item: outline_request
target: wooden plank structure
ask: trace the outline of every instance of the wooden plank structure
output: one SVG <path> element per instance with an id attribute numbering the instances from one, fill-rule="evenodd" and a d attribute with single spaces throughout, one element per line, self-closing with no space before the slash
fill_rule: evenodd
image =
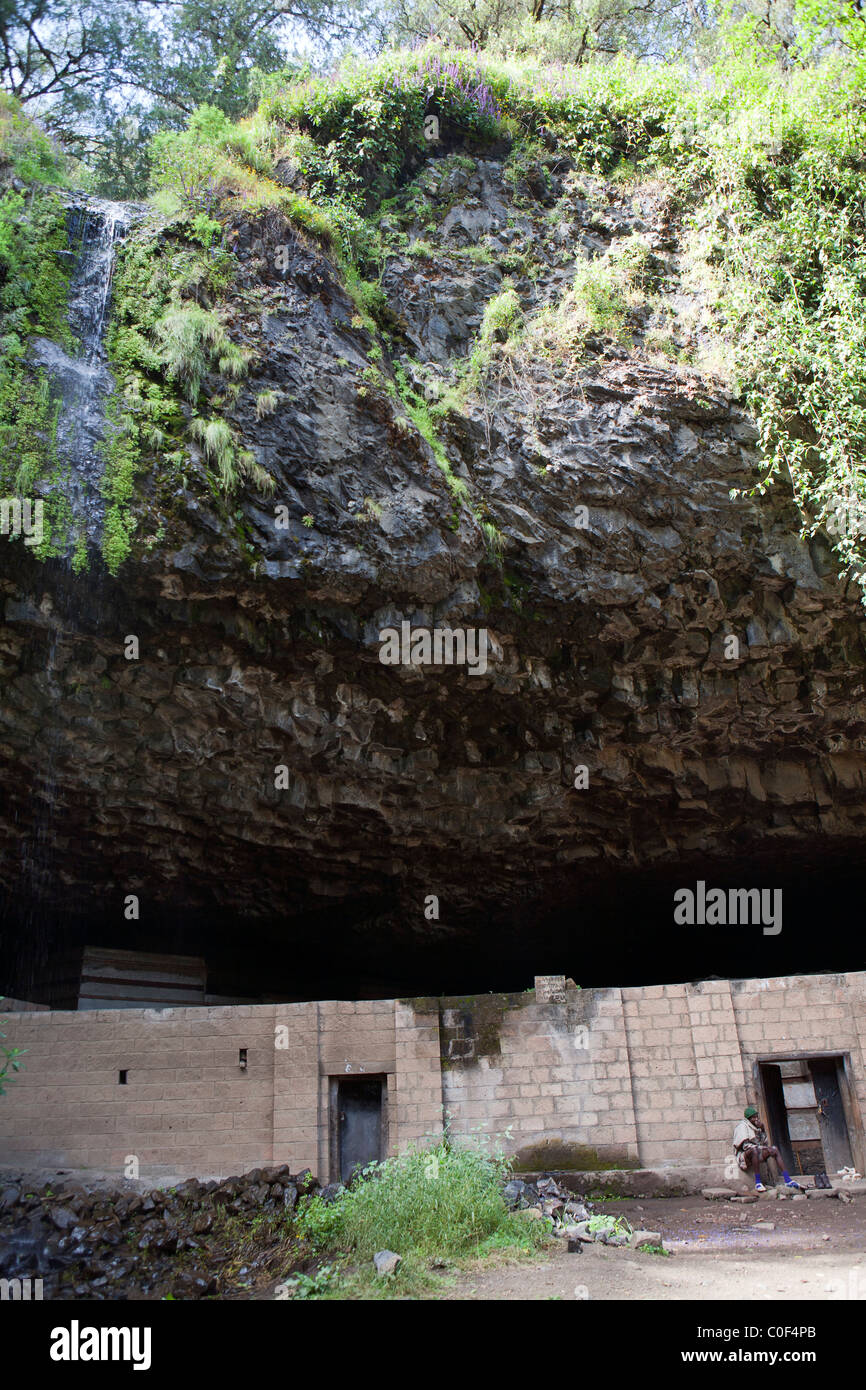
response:
<path id="1" fill-rule="evenodd" d="M 107 1008 L 139 1008 L 149 1006 L 202 1005 L 206 1003 L 206 964 L 203 958 L 169 955 L 146 954 L 139 952 L 86 947 L 84 951 L 77 1007 L 79 1011 Z"/>

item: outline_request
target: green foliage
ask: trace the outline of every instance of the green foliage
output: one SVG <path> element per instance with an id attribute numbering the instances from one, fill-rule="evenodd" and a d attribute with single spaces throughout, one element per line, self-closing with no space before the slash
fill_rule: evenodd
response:
<path id="1" fill-rule="evenodd" d="M 268 481 L 220 411 L 250 369 L 251 354 L 229 336 L 224 308 L 237 267 L 221 239 L 230 217 L 274 210 L 332 250 L 356 309 L 354 324 L 368 330 L 375 386 L 402 397 L 408 423 L 428 441 L 459 505 L 466 493 L 437 426 L 460 393 L 433 407 L 401 380 L 397 389 L 384 367 L 390 312 L 377 282 L 385 247 L 407 249 L 411 232 L 416 255 L 432 255 L 439 180 L 426 165 L 425 118 L 435 114 L 448 141 L 476 153 L 492 140 L 513 142 L 506 168 L 513 185 L 541 176 L 564 155 L 591 173 L 664 181 L 676 216 L 691 222 L 692 258 L 718 342 L 733 362 L 733 383 L 757 417 L 764 465 L 758 489 L 790 475 L 808 528 L 829 531 L 842 564 L 866 575 L 866 330 L 862 307 L 866 285 L 866 230 L 863 199 L 866 54 L 862 20 L 826 0 L 794 0 L 791 52 L 808 68 L 779 72 L 776 11 L 766 20 L 769 47 L 757 45 L 755 9 L 743 5 L 721 34 L 709 80 L 696 83 L 693 69 L 670 63 L 639 63 L 621 53 L 611 62 L 586 63 L 553 10 L 532 30 L 540 44 L 530 45 L 518 7 L 486 26 L 487 51 L 469 51 L 451 26 L 455 46 L 434 43 L 344 62 L 330 77 L 258 75 L 259 109 L 237 121 L 251 79 L 231 57 L 209 84 L 196 78 L 186 130 L 163 130 L 153 144 L 154 194 L 177 219 L 164 239 L 136 231 L 119 259 L 110 349 L 119 397 L 106 447 L 107 551 L 114 566 L 129 546 L 132 480 L 139 467 L 174 468 L 189 439 L 182 399 L 195 406 L 203 454 L 225 492 L 247 480 L 265 488 Z M 49 139 L 4 98 L 0 103 L 0 422 L 4 480 L 31 483 L 52 475 L 55 408 L 44 380 L 24 366 L 34 333 L 67 343 L 64 208 L 44 184 L 64 177 L 64 161 Z M 520 353 L 545 352 L 573 361 L 591 335 L 629 341 L 634 309 L 659 290 L 659 267 L 642 237 L 616 239 L 609 254 L 578 266 L 571 292 L 551 309 L 526 316 L 508 283 L 489 303 L 459 389 L 470 390 L 498 363 L 515 364 Z M 674 352 L 672 324 L 652 326 L 644 345 Z M 379 227 L 381 208 L 405 188 L 388 210 L 389 232 Z M 31 184 L 26 194 L 7 186 L 12 173 Z M 531 269 L 513 252 L 515 274 Z M 491 8 L 472 5 L 475 24 Z M 487 260 L 485 246 L 466 255 Z"/>
<path id="2" fill-rule="evenodd" d="M 489 558 L 495 563 L 501 564 L 503 555 L 503 538 L 501 533 L 494 523 L 483 520 L 480 524 Z"/>
<path id="3" fill-rule="evenodd" d="M 379 286 L 363 279 L 353 262 L 349 259 L 342 264 L 344 283 L 352 300 L 361 323 L 374 340 L 375 349 L 378 349 L 377 337 L 378 333 L 377 318 L 387 312 L 387 299 Z M 375 355 L 381 355 L 380 350 Z"/>
<path id="4" fill-rule="evenodd" d="M 232 124 L 225 112 L 220 108 L 208 103 L 201 103 L 190 116 L 188 123 L 188 130 L 198 143 L 210 141 L 219 142 L 227 137 L 232 129 Z"/>
<path id="5" fill-rule="evenodd" d="M 232 342 L 217 315 L 194 304 L 186 302 L 171 307 L 154 325 L 154 333 L 160 364 L 165 370 L 169 379 L 181 382 L 186 398 L 194 403 L 198 400 L 203 379 L 208 371 L 216 370 L 231 380 L 240 380 L 248 370 L 250 354 Z"/>
<path id="6" fill-rule="evenodd" d="M 223 485 L 227 490 L 236 483 L 236 448 L 233 432 L 225 420 L 217 418 L 209 421 L 196 419 L 192 422 L 191 431 L 195 437 L 201 440 L 206 455 L 210 461 L 216 465 Z"/>
<path id="7" fill-rule="evenodd" d="M 519 297 L 513 287 L 507 284 L 502 291 L 490 299 L 485 307 L 480 330 L 480 339 L 482 343 L 488 343 L 495 338 L 503 341 L 510 335 L 521 319 L 522 315 Z"/>
<path id="8" fill-rule="evenodd" d="M 339 1249 L 342 1236 L 344 1214 L 341 1201 L 325 1202 L 318 1196 L 314 1195 L 303 1200 L 298 1212 L 297 1229 L 299 1237 L 304 1240 L 315 1253 Z"/>
<path id="9" fill-rule="evenodd" d="M 270 74 L 292 65 L 295 45 L 312 41 L 319 56 L 335 31 L 343 39 L 362 28 L 360 7 L 337 0 L 249 0 L 182 0 L 169 4 L 124 0 L 2 0 L 0 7 L 0 86 L 16 91 L 62 139 L 73 155 L 86 159 L 95 191 L 112 198 L 140 197 L 147 181 L 149 137 L 156 132 L 177 130 L 191 110 L 205 110 L 202 126 L 209 131 L 217 125 L 211 113 L 236 118 L 249 111 L 253 96 Z"/>
<path id="10" fill-rule="evenodd" d="M 36 187 L 26 198 L 19 192 L 7 189 L 0 198 L 0 314 L 6 339 L 5 350 L 14 354 L 25 338 L 36 333 L 49 337 L 67 347 L 72 343 L 66 316 L 69 279 L 64 257 L 67 247 L 65 208 L 56 193 Z"/>
<path id="11" fill-rule="evenodd" d="M 368 1258 L 381 1249 L 392 1249 L 404 1255 L 463 1257 L 475 1251 L 483 1240 L 506 1229 L 513 1234 L 517 1220 L 509 1214 L 501 1190 L 509 1168 L 505 1159 L 487 1156 L 476 1146 L 454 1148 L 442 1143 L 427 1150 L 410 1150 L 401 1155 L 367 1167 L 362 1178 L 328 1206 L 317 1197 L 308 1200 L 298 1218 L 299 1232 L 317 1251 L 344 1250 Z"/>
<path id="12" fill-rule="evenodd" d="M 220 237 L 223 231 L 222 224 L 216 219 L 210 217 L 205 213 L 201 212 L 196 214 L 191 223 L 191 236 L 208 250 L 212 247 L 215 238 Z"/>
<path id="13" fill-rule="evenodd" d="M 380 521 L 384 508 L 376 499 L 368 496 L 364 498 L 364 503 L 362 507 L 356 514 L 356 520 L 361 523 Z"/>
<path id="14" fill-rule="evenodd" d="M 18 101 L 6 92 L 0 91 L 0 179 L 13 175 L 28 184 L 64 184 L 67 180 L 66 159 L 58 146 L 31 120 L 24 114 Z"/>
<path id="15" fill-rule="evenodd" d="M 73 572 L 77 574 L 87 570 L 88 566 L 88 549 L 86 532 L 81 531 L 76 539 L 71 564 Z"/>
<path id="16" fill-rule="evenodd" d="M 435 32 L 454 44 L 469 45 L 499 55 L 539 58 L 551 67 L 566 64 L 601 63 L 617 51 L 628 51 L 656 62 L 662 54 L 669 59 L 694 50 L 715 21 L 714 5 L 645 4 L 640 0 L 528 0 L 403 0 L 396 13 L 396 37 L 402 42 L 413 41 L 418 33 Z"/>
<path id="17" fill-rule="evenodd" d="M 15 1079 L 14 1074 L 20 1070 L 21 1063 L 18 1059 L 24 1054 L 25 1049 L 7 1046 L 5 1042 L 6 1034 L 4 1025 L 9 1021 L 0 1017 L 0 1097 L 5 1093 L 5 1087 Z"/>
<path id="18" fill-rule="evenodd" d="M 5 363 L 0 372 L 0 481 L 5 491 L 31 497 L 37 490 L 37 485 L 52 469 L 56 461 L 54 454 L 57 406 L 51 399 L 49 384 L 44 372 L 27 370 L 23 362 L 14 360 Z"/>
<path id="19" fill-rule="evenodd" d="M 432 114 L 469 140 L 487 141 L 501 134 L 494 99 L 474 55 L 456 51 L 445 56 L 429 45 L 416 53 L 385 53 L 376 62 L 345 61 L 333 79 L 273 80 L 261 84 L 263 93 L 257 112 L 234 125 L 210 104 L 196 109 L 184 131 L 160 131 L 151 145 L 151 188 L 157 198 L 172 193 L 186 213 L 213 216 L 218 208 L 279 209 L 297 225 L 337 248 L 347 267 L 372 257 L 379 237 L 365 217 L 395 191 L 408 169 L 428 147 L 424 134 L 425 115 Z M 291 187 L 283 183 L 284 167 L 292 168 Z"/>
<path id="20" fill-rule="evenodd" d="M 183 133 L 163 132 L 154 137 L 151 147 L 151 177 L 154 188 L 175 192 L 186 212 L 193 215 L 202 213 L 209 218 L 220 202 L 219 176 L 225 173 L 226 162 L 220 159 L 219 143 L 210 143 L 202 135 L 189 131 Z"/>
<path id="21" fill-rule="evenodd" d="M 659 285 L 659 271 L 656 260 L 646 240 L 640 235 L 636 233 L 614 244 L 609 254 L 610 263 L 619 274 L 624 283 L 640 291 L 649 292 Z"/>
<path id="22" fill-rule="evenodd" d="M 612 1215 L 600 1214 L 590 1218 L 587 1223 L 587 1230 L 593 1234 L 605 1233 L 612 1234 L 623 1234 L 630 1235 L 632 1231 L 630 1223 L 623 1217 L 616 1217 Z"/>
<path id="23" fill-rule="evenodd" d="M 101 489 L 107 503 L 103 528 L 102 549 L 103 558 L 110 572 L 115 575 L 128 554 L 136 524 L 130 510 L 135 477 L 139 465 L 141 428 L 139 420 L 132 411 L 123 409 L 115 396 L 107 403 L 106 435 L 102 448 L 105 466 L 103 472 Z"/>
<path id="24" fill-rule="evenodd" d="M 311 1275 L 301 1273 L 293 1275 L 284 1281 L 285 1285 L 289 1291 L 293 1300 L 304 1300 L 318 1298 L 331 1289 L 340 1273 L 336 1265 L 323 1264 Z"/>
<path id="25" fill-rule="evenodd" d="M 249 369 L 252 354 L 231 340 L 217 311 L 180 296 L 190 290 L 219 299 L 230 286 L 236 263 L 231 253 L 194 250 L 182 240 L 158 238 L 148 230 L 132 235 L 119 251 L 114 283 L 114 306 L 108 338 L 109 358 L 118 389 L 109 407 L 109 428 L 103 449 L 105 464 L 102 487 L 108 502 L 102 554 L 113 573 L 128 555 L 136 525 L 132 512 L 136 475 L 150 464 L 163 472 L 184 465 L 190 437 L 201 439 L 205 459 L 213 468 L 220 488 L 227 494 L 247 480 L 261 491 L 272 491 L 273 482 L 226 421 L 214 413 L 219 385 L 242 381 Z M 199 404 L 208 377 L 214 377 L 210 415 L 186 423 L 181 400 Z"/>
<path id="26" fill-rule="evenodd" d="M 521 185 L 528 177 L 537 176 L 549 185 L 549 177 L 546 167 L 548 152 L 540 140 L 532 136 L 526 136 L 516 141 L 505 163 L 504 170 L 505 179 L 511 186 L 513 192 L 517 193 Z"/>
<path id="27" fill-rule="evenodd" d="M 464 390 L 472 386 L 477 386 L 490 363 L 495 343 L 506 343 L 522 322 L 522 311 L 519 298 L 510 281 L 506 280 L 501 292 L 491 298 L 486 305 L 477 337 L 469 357 Z"/>
<path id="28" fill-rule="evenodd" d="M 480 72 L 474 55 L 456 51 L 446 54 L 431 46 L 414 51 L 385 53 L 372 64 L 351 59 L 342 65 L 334 81 L 315 79 L 289 84 L 281 91 L 273 90 L 262 99 L 258 113 L 267 120 L 285 128 L 298 130 L 309 138 L 295 146 L 301 175 L 315 201 L 332 200 L 355 209 L 370 209 L 392 193 L 412 156 L 425 149 L 424 118 L 432 113 L 469 139 L 492 139 L 499 133 L 494 106 L 477 101 L 476 94 Z"/>
<path id="29" fill-rule="evenodd" d="M 274 413 L 279 401 L 279 393 L 272 389 L 265 389 L 259 393 L 256 402 L 256 415 L 257 419 L 262 419 Z"/>
<path id="30" fill-rule="evenodd" d="M 190 261 L 179 249 L 173 257 L 162 254 L 161 244 L 149 233 L 132 234 L 118 252 L 113 284 L 113 310 L 107 338 L 109 361 L 118 388 L 107 405 L 107 428 L 102 450 L 105 463 L 101 489 L 107 501 L 102 550 L 107 567 L 115 574 L 128 555 L 136 526 L 132 511 L 136 477 L 153 455 L 166 456 L 168 443 L 178 443 L 186 427 L 179 400 L 166 380 L 157 325 L 165 318 L 175 280 L 188 273 Z"/>
<path id="31" fill-rule="evenodd" d="M 67 530 L 70 509 L 61 489 L 56 450 L 57 403 L 52 397 L 46 373 L 28 363 L 29 344 L 34 335 L 49 337 L 68 348 L 72 346 L 67 318 L 66 211 L 56 193 L 37 182 L 26 196 L 8 187 L 0 198 L 0 347 L 0 486 L 4 493 L 33 498 L 41 496 L 44 502 L 43 539 L 33 552 L 42 559 L 56 552 Z M 29 150 L 30 123 L 13 115 L 11 160 L 17 168 L 25 167 L 15 138 Z M 7 140 L 9 131 L 0 119 L 0 139 Z M 37 156 L 43 144 L 34 137 Z"/>
<path id="32" fill-rule="evenodd" d="M 581 261 L 577 267 L 572 287 L 567 296 L 561 318 L 564 324 L 587 332 L 600 333 L 617 338 L 622 335 L 627 306 L 623 292 L 622 282 L 611 263 L 601 260 Z"/>
<path id="33" fill-rule="evenodd" d="M 216 468 L 220 484 L 226 495 L 236 490 L 241 479 L 246 479 L 262 492 L 272 493 L 275 484 L 272 478 L 257 462 L 253 453 L 242 448 L 234 431 L 225 419 L 217 417 L 209 420 L 197 418 L 191 422 L 190 429 L 193 437 L 201 441 L 207 460 Z"/>
<path id="34" fill-rule="evenodd" d="M 725 330 L 735 344 L 735 382 L 757 420 L 764 468 L 757 490 L 761 491 L 777 478 L 791 479 L 810 534 L 823 527 L 830 535 L 842 564 L 862 580 L 866 575 L 866 325 L 862 309 L 866 290 L 866 215 L 863 200 L 862 150 L 866 127 L 862 105 L 836 104 L 812 75 L 807 110 L 805 87 L 786 110 L 777 110 L 765 147 L 727 161 L 725 195 L 726 233 L 716 253 L 724 283 L 720 308 L 728 320 Z"/>
<path id="35" fill-rule="evenodd" d="M 466 482 L 454 474 L 444 445 L 441 439 L 427 403 L 409 386 L 403 368 L 397 368 L 396 375 L 400 395 L 404 407 L 411 422 L 432 449 L 438 465 L 444 474 L 457 508 L 467 499 L 469 490 Z"/>

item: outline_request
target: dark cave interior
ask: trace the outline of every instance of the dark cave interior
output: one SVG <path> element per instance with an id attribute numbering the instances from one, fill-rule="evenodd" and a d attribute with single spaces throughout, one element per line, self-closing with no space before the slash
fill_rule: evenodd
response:
<path id="1" fill-rule="evenodd" d="M 75 1009 L 77 975 L 84 946 L 205 958 L 208 994 L 257 1002 L 456 995 L 531 989 L 535 974 L 566 974 L 582 987 L 630 986 L 864 969 L 864 954 L 857 924 L 862 917 L 866 878 L 854 846 L 822 851 L 813 845 L 721 864 L 695 860 L 648 870 L 613 866 L 605 875 L 576 875 L 542 886 L 534 897 L 518 902 L 499 902 L 494 884 L 478 892 L 474 910 L 449 918 L 447 900 L 440 901 L 440 921 L 427 920 L 420 890 L 415 913 L 389 899 L 345 901 L 277 920 L 242 920 L 225 912 L 143 911 L 141 920 L 118 923 L 117 911 L 109 919 L 97 893 L 86 911 L 51 912 L 31 903 L 22 910 L 8 894 L 0 920 L 0 995 Z M 756 888 L 782 892 L 781 932 L 765 932 L 763 923 L 678 925 L 674 919 L 674 893 L 684 887 L 695 890 L 699 880 L 709 889 Z M 474 882 L 486 881 L 481 864 Z"/>

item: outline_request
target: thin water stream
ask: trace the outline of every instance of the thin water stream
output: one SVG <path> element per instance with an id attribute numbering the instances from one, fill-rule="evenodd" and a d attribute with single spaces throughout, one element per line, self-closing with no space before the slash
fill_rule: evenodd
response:
<path id="1" fill-rule="evenodd" d="M 41 604 L 46 620 L 45 664 L 33 677 L 45 699 L 55 707 L 44 725 L 32 790 L 34 809 L 31 834 L 21 841 L 22 888 L 27 902 L 25 932 L 27 956 L 39 974 L 48 966 L 45 904 L 59 897 L 55 868 L 56 837 L 59 831 L 64 730 L 60 673 L 71 653 L 63 648 L 66 628 L 86 617 L 98 624 L 103 606 L 104 566 L 94 555 L 100 545 L 105 505 L 100 489 L 104 460 L 100 446 L 104 438 L 106 400 L 115 386 L 108 367 L 105 341 L 117 242 L 131 225 L 137 210 L 130 206 L 77 194 L 68 211 L 69 248 L 73 258 L 70 282 L 68 320 L 75 345 L 71 351 L 48 339 L 37 339 L 33 346 L 34 362 L 48 373 L 54 398 L 60 401 L 57 428 L 57 454 L 63 475 L 62 485 L 72 508 L 76 532 L 84 527 L 91 557 L 91 572 L 77 575 L 72 568 L 72 540 L 61 558 L 47 562 L 45 573 L 51 585 Z"/>
<path id="2" fill-rule="evenodd" d="M 55 397 L 60 401 L 57 435 L 57 453 L 61 465 L 68 465 L 69 475 L 63 482 L 77 523 L 85 525 L 89 546 L 98 546 L 105 509 L 99 486 L 104 466 L 100 445 L 104 437 L 106 400 L 114 385 L 107 363 L 105 333 L 117 241 L 130 226 L 134 213 L 129 206 L 89 197 L 70 205 L 68 220 L 70 248 L 74 258 L 70 282 L 68 322 L 76 345 L 72 352 L 47 339 L 38 339 L 34 345 L 34 360 L 47 371 Z"/>

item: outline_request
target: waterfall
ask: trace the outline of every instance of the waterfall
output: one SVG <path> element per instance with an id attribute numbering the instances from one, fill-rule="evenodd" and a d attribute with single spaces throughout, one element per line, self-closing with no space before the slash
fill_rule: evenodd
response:
<path id="1" fill-rule="evenodd" d="M 105 431 L 105 404 L 115 384 L 108 369 L 105 339 L 116 245 L 139 210 L 133 207 L 83 195 L 72 195 L 68 205 L 69 258 L 71 263 L 68 318 L 74 344 L 70 350 L 43 337 L 34 340 L 32 354 L 34 365 L 46 371 L 54 399 L 59 401 L 56 442 L 60 476 L 44 488 L 60 487 L 71 504 L 75 533 L 84 529 L 91 554 L 100 544 L 105 505 L 100 489 L 104 461 L 100 447 Z M 63 762 L 68 753 L 68 730 L 64 717 L 62 672 L 71 652 L 64 639 L 70 618 L 99 625 L 105 610 L 105 569 L 98 560 L 89 573 L 74 573 L 71 563 L 74 536 L 67 536 L 64 555 L 45 566 L 50 594 L 43 598 L 47 639 L 42 666 L 34 678 L 42 695 L 53 706 L 35 746 L 29 834 L 20 841 L 21 879 L 24 903 L 23 939 L 28 940 L 30 958 L 43 976 L 48 969 L 54 936 L 46 931 L 46 915 L 62 909 L 62 891 L 56 877 L 56 838 L 64 819 Z"/>
<path id="2" fill-rule="evenodd" d="M 105 507 L 99 486 L 104 464 L 99 446 L 104 436 L 106 399 L 115 386 L 107 365 L 105 335 L 116 243 L 131 224 L 135 211 L 131 206 L 92 197 L 77 196 L 69 206 L 68 225 L 73 261 L 70 283 L 68 320 L 76 346 L 71 353 L 45 338 L 35 340 L 34 362 L 47 371 L 54 396 L 61 401 L 57 429 L 57 451 L 59 462 L 69 470 L 61 485 L 70 502 L 77 526 L 84 526 L 89 546 L 99 546 Z"/>

